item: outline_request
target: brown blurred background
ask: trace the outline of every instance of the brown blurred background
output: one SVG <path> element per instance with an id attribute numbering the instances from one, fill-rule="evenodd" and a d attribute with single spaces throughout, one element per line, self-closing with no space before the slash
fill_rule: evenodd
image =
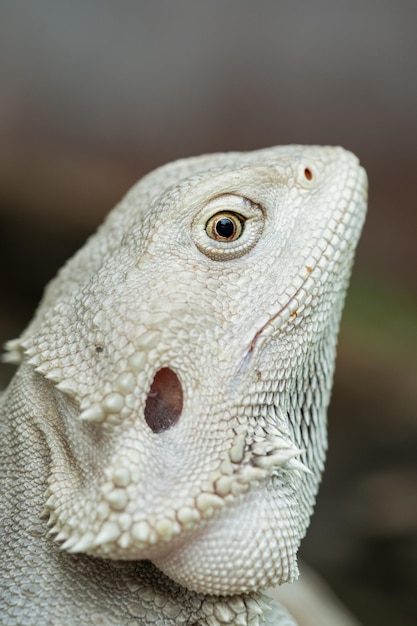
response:
<path id="1" fill-rule="evenodd" d="M 365 626 L 409 626 L 417 624 L 417 224 L 416 196 L 417 158 L 417 5 L 416 0 L 377 1 L 370 0 L 294 2 L 236 0 L 201 2 L 184 1 L 36 0 L 0 1 L 0 341 L 17 336 L 28 321 L 46 283 L 133 182 L 154 167 L 172 159 L 213 151 L 256 148 L 281 143 L 341 144 L 359 155 L 370 177 L 370 212 L 360 247 L 342 329 L 335 387 L 330 414 L 330 447 L 327 470 L 310 532 L 302 548 L 303 557 L 329 581 L 337 593 Z M 11 366 L 2 366 L 2 385 L 12 373 Z"/>

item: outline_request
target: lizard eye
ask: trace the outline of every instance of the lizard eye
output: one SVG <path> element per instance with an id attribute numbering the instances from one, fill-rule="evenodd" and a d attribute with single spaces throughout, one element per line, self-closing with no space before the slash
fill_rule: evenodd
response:
<path id="1" fill-rule="evenodd" d="M 209 237 L 217 241 L 229 242 L 237 240 L 241 235 L 243 231 L 245 218 L 242 216 L 234 213 L 224 212 L 219 212 L 209 219 L 206 225 L 206 231 Z"/>
<path id="2" fill-rule="evenodd" d="M 218 261 L 224 261 L 240 257 L 250 251 L 257 242 L 263 230 L 265 218 L 264 210 L 257 204 L 245 197 L 233 194 L 224 194 L 213 198 L 204 205 L 194 219 L 192 229 L 194 243 L 201 252 L 213 260 Z"/>

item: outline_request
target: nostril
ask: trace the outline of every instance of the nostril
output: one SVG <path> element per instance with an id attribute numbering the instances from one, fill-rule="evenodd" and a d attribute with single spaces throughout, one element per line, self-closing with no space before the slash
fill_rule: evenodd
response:
<path id="1" fill-rule="evenodd" d="M 183 395 L 181 383 L 177 375 L 169 368 L 163 368 L 156 372 L 147 397 L 144 413 L 146 423 L 154 433 L 159 433 L 165 431 L 177 422 L 182 411 L 183 401 Z"/>
<path id="2" fill-rule="evenodd" d="M 312 170 L 308 167 L 307 166 L 304 170 L 304 174 L 306 179 L 309 181 L 311 181 L 313 179 L 313 175 Z"/>

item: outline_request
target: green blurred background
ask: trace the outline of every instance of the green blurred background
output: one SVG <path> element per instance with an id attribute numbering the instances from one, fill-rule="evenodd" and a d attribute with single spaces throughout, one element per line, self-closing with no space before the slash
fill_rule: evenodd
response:
<path id="1" fill-rule="evenodd" d="M 311 528 L 301 553 L 330 583 L 339 596 L 365 626 L 409 626 L 417 624 L 417 224 L 416 196 L 417 162 L 417 4 L 414 0 L 293 2 L 234 0 L 202 2 L 75 0 L 0 1 L 0 341 L 17 336 L 31 316 L 45 284 L 133 182 L 154 167 L 172 159 L 213 151 L 244 150 L 285 143 L 339 144 L 356 152 L 370 175 L 370 211 L 359 250 L 341 333 L 334 393 L 330 413 L 330 446 L 327 469 Z M 12 367 L 2 366 L 1 385 L 12 375 Z"/>

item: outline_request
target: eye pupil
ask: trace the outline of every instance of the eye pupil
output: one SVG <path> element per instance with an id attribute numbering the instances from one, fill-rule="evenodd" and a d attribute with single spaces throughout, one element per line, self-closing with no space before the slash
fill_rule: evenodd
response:
<path id="1" fill-rule="evenodd" d="M 223 239 L 228 239 L 232 238 L 235 234 L 236 230 L 236 226 L 232 219 L 228 217 L 222 217 L 216 221 L 215 226 L 215 230 L 218 236 Z"/>
<path id="2" fill-rule="evenodd" d="M 219 212 L 206 222 L 206 233 L 213 239 L 225 243 L 234 241 L 240 237 L 243 231 L 244 218 L 235 213 Z"/>

